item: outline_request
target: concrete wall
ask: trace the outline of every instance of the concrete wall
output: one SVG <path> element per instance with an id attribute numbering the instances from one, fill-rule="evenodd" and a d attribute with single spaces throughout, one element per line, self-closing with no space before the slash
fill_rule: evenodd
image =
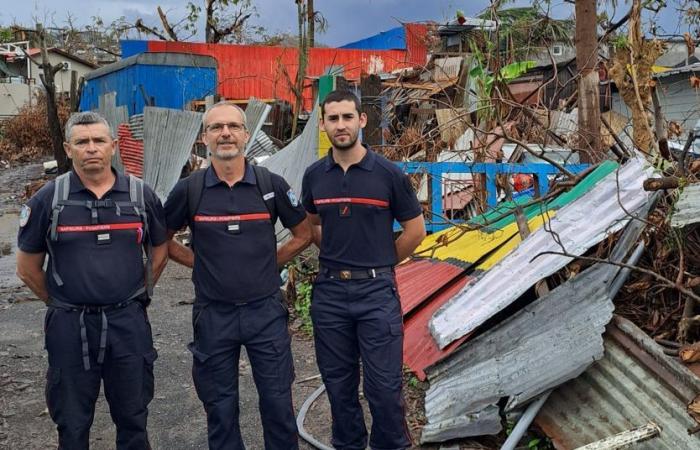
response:
<path id="1" fill-rule="evenodd" d="M 34 93 L 35 91 L 41 89 L 33 85 L 31 86 L 26 84 L 12 83 L 0 83 L 0 118 L 4 118 L 8 116 L 13 116 L 17 114 L 18 109 L 27 103 L 30 97 L 30 90 Z"/>

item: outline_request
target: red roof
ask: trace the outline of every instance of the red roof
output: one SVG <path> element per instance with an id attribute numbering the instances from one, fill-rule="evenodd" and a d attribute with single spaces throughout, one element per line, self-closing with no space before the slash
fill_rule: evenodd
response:
<path id="1" fill-rule="evenodd" d="M 218 79 L 219 85 L 217 92 L 227 99 L 246 100 L 251 96 L 261 99 L 284 99 L 293 104 L 295 100 L 289 85 L 295 81 L 298 65 L 298 48 L 284 47 L 153 41 L 148 41 L 148 52 L 176 52 L 214 56 L 218 63 Z M 427 52 L 426 46 L 419 36 L 427 34 L 427 26 L 418 24 L 409 24 L 407 30 L 407 50 L 368 50 L 325 48 L 310 48 L 304 93 L 304 109 L 310 111 L 313 102 L 311 84 L 311 80 L 327 73 L 329 69 L 341 67 L 343 76 L 348 79 L 359 80 L 361 75 L 391 71 L 397 69 L 425 64 Z"/>

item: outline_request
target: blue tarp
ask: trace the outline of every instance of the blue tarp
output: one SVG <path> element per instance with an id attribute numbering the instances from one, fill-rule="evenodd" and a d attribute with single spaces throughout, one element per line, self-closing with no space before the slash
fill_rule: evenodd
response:
<path id="1" fill-rule="evenodd" d="M 353 42 L 339 47 L 343 49 L 362 49 L 385 50 L 406 50 L 406 41 L 405 28 L 400 26 L 364 39 Z"/>

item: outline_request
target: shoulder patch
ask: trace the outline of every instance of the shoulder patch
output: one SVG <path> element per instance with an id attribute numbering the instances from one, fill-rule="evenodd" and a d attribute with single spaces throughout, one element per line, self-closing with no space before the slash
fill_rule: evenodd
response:
<path id="1" fill-rule="evenodd" d="M 299 206 L 299 200 L 294 191 L 290 188 L 287 192 L 287 196 L 292 206 L 295 207 Z"/>
<path id="2" fill-rule="evenodd" d="M 23 227 L 27 224 L 31 214 L 31 208 L 24 204 L 20 212 L 19 221 L 19 227 Z"/>

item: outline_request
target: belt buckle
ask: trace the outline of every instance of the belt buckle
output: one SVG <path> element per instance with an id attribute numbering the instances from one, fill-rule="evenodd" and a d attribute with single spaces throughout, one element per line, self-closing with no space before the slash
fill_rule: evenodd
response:
<path id="1" fill-rule="evenodd" d="M 349 280 L 352 278 L 351 271 L 349 270 L 342 270 L 339 272 L 340 278 L 340 279 L 345 280 Z"/>

